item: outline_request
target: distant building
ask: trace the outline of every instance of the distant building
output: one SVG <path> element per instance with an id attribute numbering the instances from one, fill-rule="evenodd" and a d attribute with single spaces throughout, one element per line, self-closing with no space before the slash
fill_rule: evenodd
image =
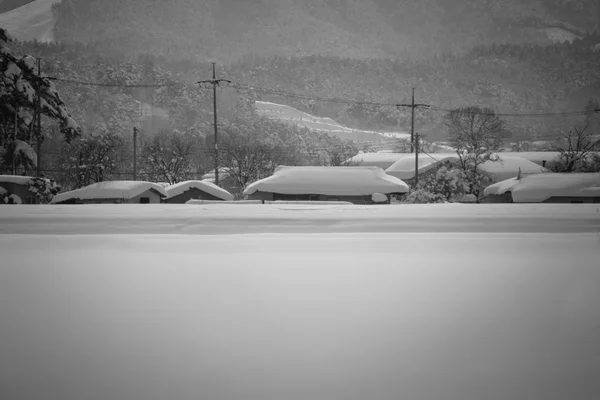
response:
<path id="1" fill-rule="evenodd" d="M 486 161 L 478 166 L 478 170 L 483 174 L 491 177 L 497 180 L 504 180 L 509 178 L 516 177 L 520 170 L 525 174 L 535 174 L 549 171 L 547 169 L 525 158 L 506 155 L 500 152 L 498 161 Z M 448 164 L 455 166 L 460 166 L 459 158 L 456 153 L 435 153 L 431 154 L 419 154 L 418 161 L 418 170 L 420 177 L 430 172 L 434 172 L 443 165 Z M 403 180 L 408 181 L 415 179 L 415 154 L 408 154 L 408 156 L 401 159 L 385 170 L 385 173 Z"/>
<path id="2" fill-rule="evenodd" d="M 106 204 L 117 203 L 140 204 L 156 204 L 161 202 L 167 196 L 164 188 L 158 184 L 141 181 L 107 181 L 96 183 L 82 188 L 56 195 L 52 201 L 52 204 Z"/>
<path id="3" fill-rule="evenodd" d="M 175 203 L 184 204 L 189 200 L 204 200 L 227 201 L 234 200 L 234 196 L 224 189 L 217 186 L 213 182 L 205 181 L 192 180 L 188 181 L 182 182 L 166 187 L 165 190 L 167 195 L 163 202 L 168 203 Z"/>
<path id="4" fill-rule="evenodd" d="M 381 168 L 377 167 L 311 167 L 303 166 L 299 167 L 279 166 L 272 176 L 252 183 L 243 192 L 245 198 L 252 200 L 277 201 L 346 201 L 356 204 L 366 204 L 389 203 L 392 195 L 401 196 L 408 192 L 409 188 L 402 180 L 385 174 Z"/>
<path id="5" fill-rule="evenodd" d="M 484 191 L 482 202 L 493 203 L 600 203 L 600 173 L 543 173 L 508 179 L 489 186 Z"/>
<path id="6" fill-rule="evenodd" d="M 27 176 L 7 175 L 0 175 L 0 204 L 5 204 L 9 202 L 16 204 L 37 204 L 37 199 L 33 193 L 29 189 L 32 182 L 32 177 Z"/>

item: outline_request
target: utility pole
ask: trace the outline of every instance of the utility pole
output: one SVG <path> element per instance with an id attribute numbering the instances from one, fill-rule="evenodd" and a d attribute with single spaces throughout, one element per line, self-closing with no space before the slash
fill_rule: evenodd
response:
<path id="1" fill-rule="evenodd" d="M 133 180 L 136 181 L 137 179 L 137 140 L 138 130 L 136 126 L 134 126 L 133 131 Z"/>
<path id="2" fill-rule="evenodd" d="M 417 133 L 416 132 L 414 137 L 415 141 L 415 188 L 417 184 L 418 186 L 419 178 L 419 134 Z"/>
<path id="3" fill-rule="evenodd" d="M 36 165 L 36 177 L 40 178 L 41 172 L 41 143 L 42 139 L 41 128 L 41 91 L 38 82 L 37 99 L 37 129 L 36 152 L 36 158 L 37 156 Z M 41 81 L 41 58 L 37 57 L 38 76 L 40 83 Z"/>
<path id="4" fill-rule="evenodd" d="M 415 104 L 415 88 L 413 88 L 412 91 L 412 99 L 411 104 L 397 104 L 397 107 L 410 107 L 411 109 L 411 153 L 415 152 L 414 151 L 414 143 L 415 139 L 414 134 L 414 125 L 415 109 L 418 107 L 430 107 L 430 105 L 426 104 Z"/>
<path id="5" fill-rule="evenodd" d="M 218 141 L 218 136 L 217 113 L 217 102 L 216 89 L 222 81 L 223 82 L 231 83 L 231 81 L 224 79 L 217 79 L 216 76 L 215 62 L 212 62 L 213 79 L 209 80 L 204 80 L 197 82 L 201 84 L 206 83 L 213 85 L 213 105 L 214 127 L 214 150 L 215 156 L 214 160 L 215 172 L 215 183 L 218 187 L 219 183 L 219 164 Z"/>

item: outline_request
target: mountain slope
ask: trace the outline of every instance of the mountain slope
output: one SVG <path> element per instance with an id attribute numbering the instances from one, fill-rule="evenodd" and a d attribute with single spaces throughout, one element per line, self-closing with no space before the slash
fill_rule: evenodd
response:
<path id="1" fill-rule="evenodd" d="M 600 5 L 594 0 L 571 1 L 569 7 L 559 0 L 425 0 L 417 2 L 406 0 L 159 0 L 63 0 L 57 10 L 59 14 L 56 31 L 57 39 L 94 42 L 98 51 L 122 56 L 150 53 L 171 57 L 205 59 L 211 57 L 225 63 L 249 54 L 286 56 L 316 54 L 355 58 L 426 57 L 448 51 L 466 51 L 474 45 L 498 42 L 550 44 L 555 35 L 547 29 L 559 29 L 568 37 L 581 35 L 597 27 L 600 19 Z"/>
<path id="2" fill-rule="evenodd" d="M 409 138 L 411 134 L 396 132 L 378 132 L 358 129 L 354 129 L 343 126 L 332 119 L 319 117 L 301 111 L 293 107 L 285 105 L 269 102 L 257 101 L 255 104 L 255 109 L 259 115 L 287 123 L 336 136 L 341 139 L 357 141 L 379 141 L 394 138 Z"/>
<path id="3" fill-rule="evenodd" d="M 37 40 L 43 42 L 50 42 L 54 40 L 54 27 L 56 19 L 52 12 L 52 4 L 58 0 L 36 0 L 6 12 L 0 14 L 0 26 L 5 27 L 14 38 L 23 41 Z"/>

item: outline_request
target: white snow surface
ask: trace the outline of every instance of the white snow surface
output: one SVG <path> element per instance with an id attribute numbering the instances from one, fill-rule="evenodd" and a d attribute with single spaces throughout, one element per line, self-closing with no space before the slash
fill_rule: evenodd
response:
<path id="1" fill-rule="evenodd" d="M 379 152 L 374 153 L 360 153 L 353 157 L 348 160 L 347 162 L 358 163 L 362 166 L 374 166 L 379 167 L 385 170 L 391 166 L 399 160 L 410 157 L 412 156 L 414 161 L 414 155 L 407 153 Z"/>
<path id="2" fill-rule="evenodd" d="M 42 42 L 50 42 L 54 41 L 54 27 L 56 20 L 51 10 L 52 4 L 61 2 L 59 0 L 34 0 L 34 1 L 12 10 L 0 14 L 0 25 L 6 29 L 10 35 L 21 41 L 27 41 L 36 40 Z"/>
<path id="3" fill-rule="evenodd" d="M 551 197 L 600 197 L 600 173 L 546 173 L 524 176 L 519 181 L 515 178 L 505 180 L 489 186 L 484 191 L 484 195 L 501 195 L 510 191 L 514 202 L 523 203 L 532 203 L 541 202 Z"/>
<path id="4" fill-rule="evenodd" d="M 234 196 L 227 191 L 208 181 L 189 180 L 172 185 L 165 188 L 167 199 L 179 195 L 192 188 L 195 188 L 201 190 L 218 198 L 228 201 L 234 200 Z"/>
<path id="5" fill-rule="evenodd" d="M 388 200 L 387 196 L 381 193 L 374 193 L 372 196 L 372 200 L 377 203 L 383 203 L 388 201 Z"/>
<path id="6" fill-rule="evenodd" d="M 410 138 L 410 134 L 403 132 L 382 132 L 350 128 L 342 125 L 333 119 L 326 117 L 319 117 L 299 110 L 290 106 L 276 103 L 261 101 L 255 101 L 255 107 L 256 111 L 259 115 L 278 120 L 283 122 L 300 126 L 313 130 L 327 133 L 343 139 L 365 141 L 365 140 L 374 141 L 384 140 L 388 138 Z"/>
<path id="7" fill-rule="evenodd" d="M 60 193 L 53 198 L 52 202 L 53 204 L 73 199 L 89 200 L 92 199 L 107 199 L 120 198 L 128 199 L 137 196 L 150 189 L 154 189 L 163 197 L 167 196 L 165 189 L 161 186 L 155 183 L 140 181 L 106 181 L 96 183 L 76 190 Z"/>
<path id="8" fill-rule="evenodd" d="M 10 194 L 9 196 L 5 198 L 5 202 L 8 203 L 9 199 L 13 201 L 14 204 L 22 204 L 22 200 L 19 195 L 14 194 Z"/>
<path id="9" fill-rule="evenodd" d="M 523 174 L 535 174 L 543 172 L 548 172 L 548 170 L 533 162 L 521 157 L 508 156 L 503 153 L 498 153 L 499 159 L 496 161 L 487 161 L 478 167 L 481 172 L 493 176 L 497 179 L 502 180 L 517 176 L 520 168 Z M 423 174 L 440 163 L 449 162 L 455 165 L 459 165 L 459 159 L 457 153 L 441 153 L 425 154 L 421 153 L 418 158 L 419 164 L 419 174 Z M 409 154 L 405 157 L 402 157 L 391 166 L 385 170 L 386 174 L 397 177 L 400 179 L 410 179 L 414 178 L 415 172 L 415 154 Z"/>
<path id="10" fill-rule="evenodd" d="M 64 399 L 154 400 L 204 398 L 217 400 L 380 399 L 506 400 L 510 399 L 579 400 L 595 398 L 599 392 L 598 307 L 600 303 L 599 218 L 596 205 L 431 205 L 359 206 L 224 205 L 196 206 L 160 204 L 144 206 L 111 205 L 0 207 L 0 384 L 4 398 L 12 400 Z"/>
<path id="11" fill-rule="evenodd" d="M 375 193 L 405 193 L 409 190 L 408 185 L 399 179 L 388 175 L 379 167 L 324 167 L 304 166 L 298 167 L 278 166 L 272 176 L 252 183 L 244 190 L 243 195 L 249 195 L 257 191 L 284 194 L 315 194 L 337 196 L 354 196 L 371 195 Z"/>
<path id="12" fill-rule="evenodd" d="M 8 175 L 0 175 L 0 184 L 5 183 L 13 183 L 23 185 L 27 185 L 32 182 L 32 177 L 28 176 Z"/>

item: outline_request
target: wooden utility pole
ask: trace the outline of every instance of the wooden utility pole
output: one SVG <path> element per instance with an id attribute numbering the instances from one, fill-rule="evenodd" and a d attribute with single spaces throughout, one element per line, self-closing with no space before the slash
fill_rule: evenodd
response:
<path id="1" fill-rule="evenodd" d="M 41 145 L 42 141 L 41 122 L 41 88 L 38 82 L 37 99 L 37 127 L 36 150 L 36 177 L 40 178 L 41 172 Z M 41 58 L 38 57 L 37 60 L 38 74 L 39 82 L 41 82 Z"/>
<path id="2" fill-rule="evenodd" d="M 415 109 L 418 107 L 430 107 L 430 105 L 426 104 L 415 104 L 415 88 L 413 88 L 412 91 L 412 99 L 411 104 L 398 104 L 397 107 L 410 107 L 411 109 L 411 153 L 415 152 L 414 151 L 414 144 L 415 140 L 414 133 L 414 125 Z"/>
<path id="3" fill-rule="evenodd" d="M 134 126 L 133 131 L 133 180 L 136 181 L 137 179 L 137 139 L 138 131 L 137 127 Z"/>
<path id="4" fill-rule="evenodd" d="M 218 187 L 219 181 L 219 163 L 218 140 L 217 110 L 217 102 L 216 89 L 222 81 L 223 82 L 231 83 L 231 81 L 224 79 L 216 79 L 216 73 L 215 64 L 213 61 L 212 65 L 213 77 L 211 80 L 204 80 L 197 82 L 201 84 L 206 83 L 213 85 L 213 105 L 214 127 L 214 153 L 215 183 Z"/>
<path id="5" fill-rule="evenodd" d="M 417 184 L 418 186 L 419 178 L 419 134 L 415 132 L 414 140 L 415 138 L 415 147 L 414 145 L 415 151 L 415 188 Z"/>

